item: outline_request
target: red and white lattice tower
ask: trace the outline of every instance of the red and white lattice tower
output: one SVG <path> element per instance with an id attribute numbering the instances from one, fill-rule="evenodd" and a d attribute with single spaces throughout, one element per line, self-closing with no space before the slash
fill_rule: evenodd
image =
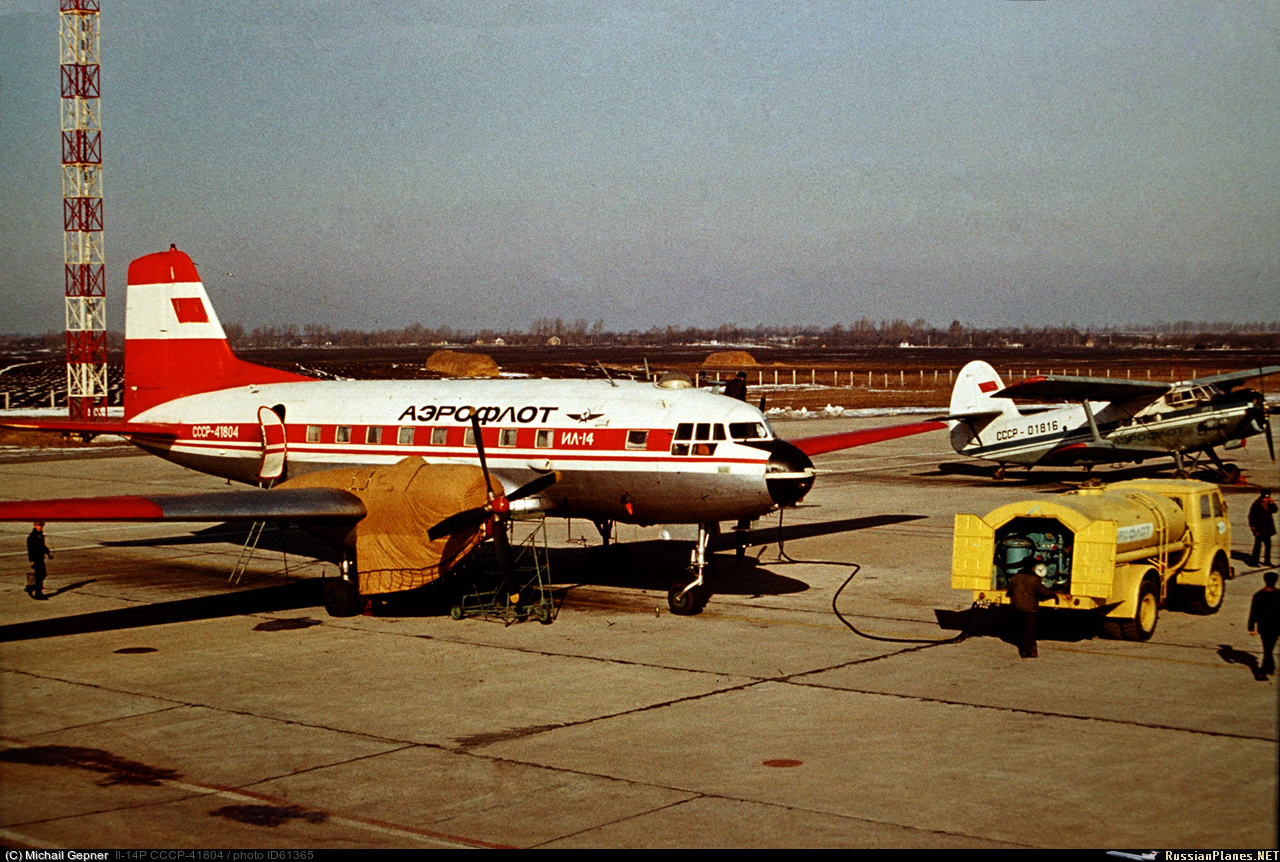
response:
<path id="1" fill-rule="evenodd" d="M 99 0 L 60 0 L 61 116 L 67 370 L 67 405 L 71 420 L 92 420 L 106 418 L 107 386 L 101 125 L 100 121 Z"/>

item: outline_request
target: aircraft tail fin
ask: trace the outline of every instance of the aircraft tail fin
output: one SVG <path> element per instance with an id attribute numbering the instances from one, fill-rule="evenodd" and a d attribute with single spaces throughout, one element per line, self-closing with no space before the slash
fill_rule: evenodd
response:
<path id="1" fill-rule="evenodd" d="M 169 251 L 142 256 L 131 262 L 128 271 L 124 389 L 125 417 L 126 421 L 161 403 L 189 395 L 245 385 L 310 380 L 305 376 L 239 360 L 232 352 L 191 258 L 171 245 Z"/>
<path id="2" fill-rule="evenodd" d="M 1005 389 L 1004 385 L 995 369 L 985 361 L 976 360 L 968 363 L 961 369 L 954 385 L 947 419 L 952 420 L 985 418 L 989 420 L 999 416 L 1015 417 L 1021 415 L 1011 399 L 993 397 L 995 393 Z"/>

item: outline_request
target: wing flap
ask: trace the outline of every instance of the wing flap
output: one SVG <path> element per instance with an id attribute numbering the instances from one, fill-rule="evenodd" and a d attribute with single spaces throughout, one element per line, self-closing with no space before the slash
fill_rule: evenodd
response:
<path id="1" fill-rule="evenodd" d="M 358 520 L 366 514 L 365 506 L 355 494 L 335 488 L 283 488 L 270 490 L 236 490 L 204 494 L 148 495 L 0 502 L 0 521 L 156 521 L 201 522 L 342 519 Z"/>

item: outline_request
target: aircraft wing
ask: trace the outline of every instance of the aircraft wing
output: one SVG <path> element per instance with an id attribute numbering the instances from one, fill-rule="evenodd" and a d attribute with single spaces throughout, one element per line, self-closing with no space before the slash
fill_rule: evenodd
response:
<path id="1" fill-rule="evenodd" d="M 1170 450 L 1157 448 L 1126 446 L 1113 446 L 1088 442 L 1077 442 L 1058 447 L 1046 453 L 1036 464 L 1046 466 L 1065 466 L 1140 461 L 1151 458 L 1167 457 L 1171 454 Z"/>
<path id="2" fill-rule="evenodd" d="M 804 438 L 792 439 L 788 441 L 807 455 L 814 455 L 840 450 L 945 428 L 945 423 L 931 419 L 924 421 L 856 431 L 843 432 Z"/>
<path id="3" fill-rule="evenodd" d="M 354 494 L 334 487 L 235 490 L 198 494 L 160 495 L 135 495 L 89 498 L 71 498 L 31 501 L 0 502 L 0 521 L 163 521 L 196 522 L 341 519 L 358 520 L 366 515 L 365 504 Z"/>
<path id="4" fill-rule="evenodd" d="M 1280 373 L 1280 366 L 1268 366 L 1246 371 L 1234 372 L 1196 379 L 1189 382 L 1193 384 L 1214 385 L 1225 392 L 1248 381 L 1273 374 Z"/>
<path id="5" fill-rule="evenodd" d="M 1001 390 L 991 393 L 992 398 L 1027 399 L 1039 400 L 1052 399 L 1071 401 L 1125 401 L 1144 397 L 1148 400 L 1153 400 L 1171 389 L 1172 384 L 1156 381 L 1066 376 L 1062 375 L 1043 375 L 1016 382 Z"/>

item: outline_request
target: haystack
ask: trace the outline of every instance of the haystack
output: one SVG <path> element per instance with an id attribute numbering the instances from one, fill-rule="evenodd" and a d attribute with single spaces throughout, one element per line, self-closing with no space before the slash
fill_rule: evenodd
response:
<path id="1" fill-rule="evenodd" d="M 425 363 L 425 369 L 449 377 L 478 378 L 499 377 L 499 366 L 490 356 L 480 353 L 465 353 L 449 350 L 436 350 Z"/>
<path id="2" fill-rule="evenodd" d="M 703 367 L 719 368 L 757 365 L 757 361 L 747 351 L 722 351 L 710 354 L 703 362 Z"/>

